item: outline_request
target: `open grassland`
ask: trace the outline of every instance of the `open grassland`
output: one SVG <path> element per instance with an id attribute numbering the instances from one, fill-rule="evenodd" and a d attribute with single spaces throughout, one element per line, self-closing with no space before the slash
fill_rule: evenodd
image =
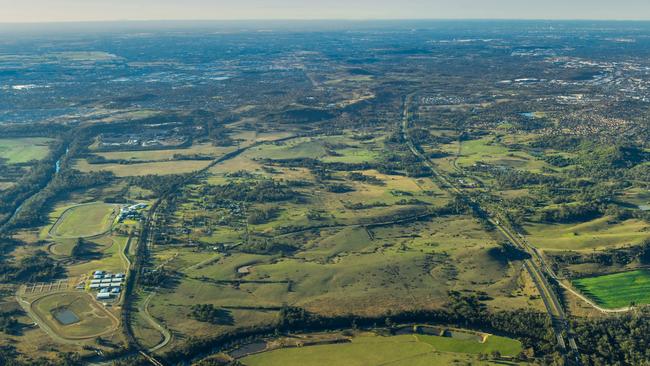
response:
<path id="1" fill-rule="evenodd" d="M 85 204 L 72 207 L 63 212 L 59 218 L 51 228 L 50 233 L 52 236 L 62 238 L 74 238 L 96 236 L 109 231 L 115 217 L 119 211 L 118 207 L 114 205 L 96 202 L 98 203 Z"/>
<path id="2" fill-rule="evenodd" d="M 13 138 L 11 139 L 0 139 L 0 159 L 6 159 L 11 164 L 23 163 L 35 160 L 44 159 L 49 151 L 49 143 L 53 140 L 46 138 Z"/>
<path id="3" fill-rule="evenodd" d="M 632 303 L 640 305 L 645 304 L 650 304 L 650 272 L 645 270 L 632 271 L 578 279 L 573 281 L 574 286 L 591 298 L 595 300 L 599 305 L 609 308 L 618 308 L 628 306 Z"/>
<path id="4" fill-rule="evenodd" d="M 277 144 L 266 144 L 255 148 L 248 154 L 251 159 L 289 159 L 304 158 L 319 159 L 328 162 L 357 163 L 376 161 L 379 156 L 379 151 L 370 143 L 363 144 L 345 136 L 327 136 L 315 138 L 298 138 Z"/>
<path id="5" fill-rule="evenodd" d="M 525 226 L 529 240 L 533 246 L 543 249 L 556 250 L 575 250 L 602 249 L 619 247 L 630 244 L 638 244 L 650 237 L 649 224 L 643 221 L 633 219 L 615 223 L 611 223 L 612 219 L 608 217 L 604 217 L 587 222 L 575 224 L 542 224 L 536 223 Z"/>
<path id="6" fill-rule="evenodd" d="M 415 335 L 405 335 L 385 337 L 373 335 L 363 335 L 352 338 L 352 342 L 348 343 L 280 349 L 249 356 L 241 360 L 245 365 L 252 366 L 262 365 L 267 366 L 281 365 L 285 366 L 334 365 L 364 366 L 381 365 L 411 366 L 426 365 L 484 365 L 511 364 L 507 362 L 494 363 L 487 361 L 479 361 L 476 356 L 467 353 L 485 352 L 489 349 L 503 350 L 505 354 L 509 354 L 513 351 L 522 349 L 518 342 L 510 339 L 496 340 L 482 344 L 477 342 L 466 350 L 465 341 L 456 340 L 451 338 Z"/>
<path id="7" fill-rule="evenodd" d="M 90 164 L 84 159 L 75 161 L 74 168 L 84 172 L 110 171 L 118 177 L 139 176 L 154 174 L 161 175 L 190 173 L 204 168 L 210 164 L 210 160 L 189 160 L 171 161 L 144 163 L 126 164 Z"/>
<path id="8" fill-rule="evenodd" d="M 47 324 L 47 326 L 55 332 L 61 337 L 68 339 L 79 339 L 92 338 L 115 330 L 119 324 L 118 319 L 93 300 L 90 294 L 83 292 L 64 292 L 47 295 L 33 302 L 31 308 L 34 313 Z M 55 318 L 54 313 L 58 310 L 66 310 L 75 315 L 78 321 L 68 325 L 65 325 Z"/>
<path id="9" fill-rule="evenodd" d="M 378 315 L 391 311 L 440 307 L 446 302 L 448 290 L 469 290 L 484 291 L 494 298 L 498 309 L 504 303 L 498 299 L 507 298 L 509 307 L 539 307 L 525 294 L 518 293 L 517 272 L 489 252 L 498 245 L 471 217 L 443 217 L 428 221 L 374 228 L 350 227 L 323 229 L 316 233 L 301 233 L 284 237 L 283 241 L 302 243 L 298 252 L 286 256 L 240 253 L 235 250 L 226 255 L 212 251 L 157 245 L 153 251 L 154 263 L 183 274 L 172 287 L 160 291 L 151 301 L 150 313 L 178 333 L 199 336 L 247 325 L 266 324 L 276 318 L 278 308 L 285 304 L 300 306 L 317 313 L 329 315 L 356 313 L 364 315 Z M 215 325 L 197 322 L 189 318 L 189 307 L 197 303 L 214 305 L 231 311 L 232 323 Z"/>
<path id="10" fill-rule="evenodd" d="M 635 188 L 631 189 L 625 190 L 621 196 L 621 200 L 625 203 L 635 206 L 643 210 L 650 210 L 650 190 L 641 188 Z"/>

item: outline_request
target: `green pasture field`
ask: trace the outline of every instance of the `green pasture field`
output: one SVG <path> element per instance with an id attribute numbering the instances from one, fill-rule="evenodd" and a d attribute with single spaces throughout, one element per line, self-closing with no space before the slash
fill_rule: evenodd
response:
<path id="1" fill-rule="evenodd" d="M 462 167 L 468 167 L 480 162 L 536 172 L 538 172 L 544 167 L 549 167 L 546 163 L 537 159 L 523 151 L 515 151 L 510 149 L 501 143 L 495 141 L 494 137 L 486 137 L 482 139 L 463 141 L 460 150 L 460 155 L 457 161 L 458 165 Z"/>
<path id="2" fill-rule="evenodd" d="M 572 281 L 575 287 L 594 300 L 600 305 L 607 308 L 619 308 L 628 306 L 632 303 L 639 305 L 650 304 L 650 273 L 646 270 L 637 270 L 632 271 L 578 279 Z"/>
<path id="3" fill-rule="evenodd" d="M 64 238 L 74 238 L 95 236 L 107 232 L 111 228 L 115 216 L 119 211 L 118 207 L 114 205 L 97 202 L 98 203 L 85 204 L 71 207 L 62 213 L 50 230 L 50 234 L 55 237 Z"/>
<path id="4" fill-rule="evenodd" d="M 49 151 L 49 143 L 54 140 L 47 138 L 16 138 L 8 139 L 0 139 L 0 159 L 6 159 L 9 164 L 25 163 L 34 160 L 40 160 L 46 157 Z"/>
<path id="5" fill-rule="evenodd" d="M 287 141 L 280 144 L 266 144 L 255 148 L 247 155 L 253 159 L 281 159 L 304 158 L 318 159 L 328 162 L 356 163 L 376 161 L 379 155 L 378 151 L 371 146 L 365 146 L 345 136 L 327 136 L 316 138 L 298 138 Z"/>
<path id="6" fill-rule="evenodd" d="M 531 223 L 524 226 L 528 233 L 527 237 L 531 244 L 537 248 L 553 250 L 575 250 L 602 249 L 619 247 L 630 244 L 638 244 L 650 237 L 649 225 L 643 221 L 633 219 L 614 224 L 610 223 L 611 217 L 603 217 L 588 222 L 573 224 L 551 224 Z"/>
<path id="7" fill-rule="evenodd" d="M 465 350 L 465 342 L 449 338 L 441 340 L 431 340 L 440 337 L 415 335 L 405 335 L 385 337 L 373 335 L 363 335 L 352 338 L 352 343 L 347 343 L 280 349 L 249 356 L 242 359 L 242 363 L 248 366 L 272 366 L 276 365 L 291 366 L 329 365 L 368 366 L 391 365 L 401 366 L 438 365 L 482 365 L 513 364 L 508 362 L 493 363 L 488 361 L 479 361 L 475 355 L 466 354 L 481 349 L 503 349 L 504 353 L 510 353 L 516 349 L 521 350 L 519 342 L 506 338 L 483 345 L 479 343 Z M 452 348 L 454 351 L 446 351 Z"/>
<path id="8" fill-rule="evenodd" d="M 311 311 L 328 315 L 355 313 L 363 315 L 376 315 L 385 313 L 389 309 L 394 311 L 421 308 L 434 308 L 442 306 L 447 300 L 447 290 L 471 289 L 485 291 L 496 300 L 507 297 L 509 306 L 529 307 L 528 296 L 514 296 L 516 274 L 506 264 L 488 255 L 489 249 L 496 247 L 496 243 L 471 217 L 449 217 L 408 224 L 371 228 L 371 236 L 364 228 L 352 227 L 320 230 L 316 233 L 290 235 L 283 237 L 282 241 L 299 243 L 301 249 L 291 255 L 284 256 L 240 253 L 235 250 L 226 255 L 211 251 L 203 251 L 187 248 L 156 246 L 152 254 L 155 266 L 160 265 L 183 274 L 174 289 L 160 291 L 151 301 L 150 311 L 153 316 L 161 319 L 174 331 L 184 334 L 202 335 L 251 324 L 263 324 L 275 318 L 277 311 L 264 309 L 281 307 L 284 303 L 303 307 Z M 192 321 L 188 316 L 189 306 L 198 303 L 206 303 L 232 310 L 234 325 L 213 325 Z M 238 268 L 249 266 L 247 273 L 238 273 Z"/>
<path id="9" fill-rule="evenodd" d="M 93 301 L 90 294 L 83 292 L 64 292 L 62 293 L 56 293 L 44 296 L 33 302 L 31 308 L 47 325 L 61 337 L 71 339 L 79 339 L 92 338 L 110 331 L 116 328 L 119 324 L 119 320 L 109 313 L 100 305 Z M 52 311 L 60 308 L 64 308 L 70 310 L 79 318 L 79 322 L 68 325 L 64 325 L 54 318 Z"/>
<path id="10" fill-rule="evenodd" d="M 159 175 L 180 174 L 193 172 L 207 167 L 212 162 L 205 160 L 190 160 L 155 162 L 147 163 L 125 164 L 89 164 L 85 159 L 75 160 L 74 168 L 83 172 L 109 171 L 119 177 L 140 176 L 154 174 Z"/>
<path id="11" fill-rule="evenodd" d="M 460 339 L 449 337 L 444 337 L 429 335 L 417 335 L 417 339 L 433 346 L 436 350 L 446 352 L 480 354 L 478 353 L 489 354 L 494 351 L 498 351 L 505 356 L 515 356 L 524 349 L 519 341 L 501 336 L 489 335 L 483 344 L 473 339 Z"/>
<path id="12" fill-rule="evenodd" d="M 77 242 L 77 238 L 57 238 L 55 243 L 50 247 L 50 252 L 56 256 L 70 256 L 73 248 Z M 113 238 L 110 236 L 102 236 L 102 237 L 91 239 L 93 240 L 86 240 L 89 244 L 93 246 L 93 251 L 99 252 L 103 252 L 109 249 L 113 244 Z"/>

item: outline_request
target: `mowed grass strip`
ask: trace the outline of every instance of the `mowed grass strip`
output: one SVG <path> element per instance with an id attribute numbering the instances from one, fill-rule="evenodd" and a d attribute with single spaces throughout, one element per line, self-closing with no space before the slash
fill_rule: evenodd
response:
<path id="1" fill-rule="evenodd" d="M 138 176 L 153 174 L 159 175 L 180 174 L 188 173 L 203 169 L 212 162 L 208 160 L 194 160 L 166 161 L 146 163 L 126 164 L 90 164 L 86 159 L 80 159 L 75 161 L 74 168 L 83 172 L 109 171 L 119 177 Z"/>
<path id="2" fill-rule="evenodd" d="M 52 235 L 59 237 L 66 238 L 86 237 L 101 234 L 109 230 L 112 224 L 113 214 L 117 206 L 103 203 L 94 203 L 90 204 L 86 204 L 73 207 L 63 213 L 62 215 L 52 228 Z"/>
<path id="3" fill-rule="evenodd" d="M 637 270 L 626 272 L 578 279 L 573 281 L 574 286 L 591 298 L 600 305 L 607 308 L 619 308 L 628 306 L 633 302 L 636 304 L 650 304 L 650 272 L 646 270 Z"/>

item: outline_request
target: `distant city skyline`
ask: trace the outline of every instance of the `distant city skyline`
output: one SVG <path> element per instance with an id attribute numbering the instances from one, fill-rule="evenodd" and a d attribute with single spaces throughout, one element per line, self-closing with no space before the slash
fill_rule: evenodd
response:
<path id="1" fill-rule="evenodd" d="M 559 19 L 628 20 L 650 20 L 650 0 L 544 0 L 399 0 L 337 0 L 321 1 L 299 0 L 114 0 L 0 0 L 0 23 L 83 21 L 151 20 L 223 20 L 292 19 Z"/>

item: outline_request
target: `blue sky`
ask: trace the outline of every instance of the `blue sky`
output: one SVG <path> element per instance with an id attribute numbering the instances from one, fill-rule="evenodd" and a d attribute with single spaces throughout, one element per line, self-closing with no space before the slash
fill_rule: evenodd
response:
<path id="1" fill-rule="evenodd" d="M 460 18 L 557 19 L 605 19 L 650 20 L 650 0 L 329 0 L 325 1 L 305 0 L 0 0 L 0 22 L 86 21 L 109 20 L 226 19 L 393 19 L 405 18 L 454 19 Z"/>

